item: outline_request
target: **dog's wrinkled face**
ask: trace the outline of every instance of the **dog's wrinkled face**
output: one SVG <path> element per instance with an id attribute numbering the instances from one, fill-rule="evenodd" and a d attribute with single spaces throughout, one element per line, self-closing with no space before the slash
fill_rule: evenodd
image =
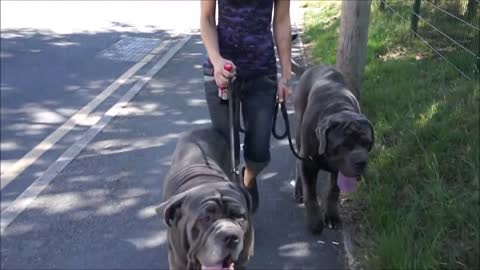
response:
<path id="1" fill-rule="evenodd" d="M 185 239 L 180 239 L 187 245 L 189 261 L 194 264 L 197 268 L 208 269 L 232 269 L 243 248 L 245 235 L 248 229 L 249 223 L 249 198 L 247 193 L 237 188 L 231 188 L 232 183 L 225 183 L 212 187 L 202 186 L 175 196 L 160 206 L 158 212 L 163 213 L 165 220 L 169 226 L 174 227 L 180 231 L 186 236 Z"/>
<path id="2" fill-rule="evenodd" d="M 317 136 L 322 136 L 319 151 L 323 151 L 329 164 L 334 170 L 338 171 L 347 176 L 354 177 L 364 174 L 367 168 L 368 162 L 368 153 L 372 148 L 374 141 L 374 134 L 372 125 L 364 116 L 355 114 L 348 112 L 343 113 L 339 113 L 323 123 L 323 127 L 318 129 Z"/>

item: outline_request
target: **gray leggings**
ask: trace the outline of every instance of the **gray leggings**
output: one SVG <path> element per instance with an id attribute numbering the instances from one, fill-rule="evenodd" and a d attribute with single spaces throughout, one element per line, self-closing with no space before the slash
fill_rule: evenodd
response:
<path id="1" fill-rule="evenodd" d="M 262 76 L 250 79 L 236 79 L 232 86 L 239 95 L 241 102 L 241 109 L 245 131 L 244 152 L 244 158 L 247 166 L 259 173 L 267 166 L 271 158 L 270 153 L 270 137 L 273 120 L 273 116 L 276 100 L 277 88 L 276 75 Z M 218 130 L 229 140 L 229 123 L 228 104 L 221 104 L 218 95 L 218 88 L 213 77 L 204 75 L 206 99 L 213 127 Z M 235 136 L 236 141 L 239 141 L 238 132 Z M 234 99 L 238 98 L 237 94 Z"/>

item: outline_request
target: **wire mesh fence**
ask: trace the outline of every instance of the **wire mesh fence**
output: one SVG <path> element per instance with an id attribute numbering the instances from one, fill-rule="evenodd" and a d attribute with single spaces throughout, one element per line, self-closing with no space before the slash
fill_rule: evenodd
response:
<path id="1" fill-rule="evenodd" d="M 469 79 L 478 79 L 480 66 L 480 52 L 479 45 L 480 25 L 479 21 L 480 17 L 480 0 L 379 0 L 378 7 L 384 14 L 384 16 L 391 16 L 400 23 L 406 26 L 405 31 L 411 32 L 412 37 L 416 38 L 421 41 L 436 55 L 444 60 L 463 76 Z"/>

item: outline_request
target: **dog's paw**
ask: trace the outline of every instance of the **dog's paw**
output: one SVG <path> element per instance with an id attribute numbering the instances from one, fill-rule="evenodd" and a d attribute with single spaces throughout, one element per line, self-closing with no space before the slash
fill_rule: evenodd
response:
<path id="1" fill-rule="evenodd" d="M 309 230 L 314 234 L 320 234 L 322 233 L 325 226 L 325 224 L 323 218 L 319 215 L 311 217 L 309 217 L 307 215 L 307 225 Z"/>
<path id="2" fill-rule="evenodd" d="M 340 217 L 338 213 L 339 212 L 334 210 L 332 211 L 327 211 L 324 218 L 325 222 L 326 225 L 330 228 L 336 230 L 340 229 L 342 227 L 342 223 Z"/>
<path id="3" fill-rule="evenodd" d="M 325 226 L 325 224 L 323 216 L 318 206 L 306 206 L 306 219 L 308 228 L 312 233 L 317 234 L 321 234 Z"/>
<path id="4" fill-rule="evenodd" d="M 294 192 L 293 197 L 294 195 L 294 199 L 296 203 L 301 204 L 304 202 L 303 193 L 303 192 L 297 190 L 299 189 L 295 189 Z"/>

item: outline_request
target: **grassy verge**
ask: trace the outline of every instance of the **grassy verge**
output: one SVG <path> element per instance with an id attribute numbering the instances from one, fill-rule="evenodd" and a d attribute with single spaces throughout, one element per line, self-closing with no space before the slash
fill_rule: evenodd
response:
<path id="1" fill-rule="evenodd" d="M 443 60 L 434 56 L 420 41 L 409 38 L 408 26 L 392 16 L 386 16 L 373 5 L 369 32 L 368 55 L 361 103 L 363 110 L 374 123 L 376 131 L 376 145 L 371 155 L 370 170 L 364 182 L 349 204 L 349 215 L 356 223 L 357 257 L 367 269 L 480 269 L 479 258 L 480 227 L 479 196 L 479 105 L 480 97 L 479 82 L 465 80 Z M 333 65 L 335 63 L 339 21 L 339 1 L 318 1 L 308 5 L 305 17 L 305 40 L 312 45 L 310 52 L 315 61 Z"/>

